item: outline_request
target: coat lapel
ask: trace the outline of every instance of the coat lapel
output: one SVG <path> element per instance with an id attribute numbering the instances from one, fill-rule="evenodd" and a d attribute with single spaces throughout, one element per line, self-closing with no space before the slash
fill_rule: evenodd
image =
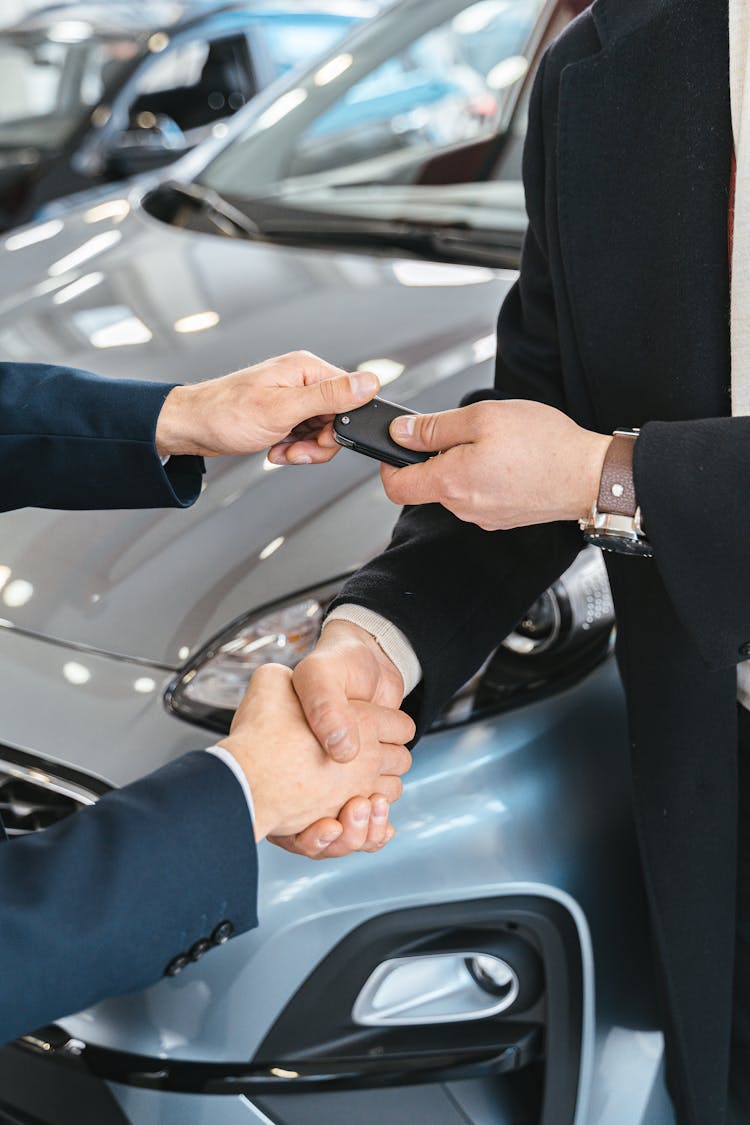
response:
<path id="1" fill-rule="evenodd" d="M 628 3 L 601 2 L 593 8 L 603 50 L 564 71 L 561 82 L 558 155 L 560 247 L 582 358 L 599 422 L 609 429 L 657 419 L 668 420 L 718 416 L 729 413 L 729 271 L 727 241 L 728 182 L 732 147 L 729 92 L 727 4 L 722 0 L 632 0 Z"/>

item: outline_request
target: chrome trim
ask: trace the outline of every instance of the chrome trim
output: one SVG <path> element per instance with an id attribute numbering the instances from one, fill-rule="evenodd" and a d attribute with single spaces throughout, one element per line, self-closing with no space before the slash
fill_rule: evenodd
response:
<path id="1" fill-rule="evenodd" d="M 113 787 L 100 779 L 86 775 L 66 765 L 52 761 L 36 754 L 20 750 L 0 742 L 0 772 L 57 793 L 87 806 L 95 804 L 101 796 L 110 791 Z"/>
<path id="2" fill-rule="evenodd" d="M 352 1012 L 353 1021 L 362 1026 L 387 1027 L 401 1027 L 466 1022 L 490 1018 L 508 1010 L 519 996 L 520 984 L 516 971 L 504 958 L 492 957 L 506 968 L 510 975 L 510 989 L 506 995 L 499 998 L 484 990 L 466 968 L 466 975 L 479 993 L 484 995 L 486 1002 L 483 1007 L 428 1016 L 408 1016 L 409 1009 L 439 998 L 443 995 L 448 1002 L 451 990 L 447 985 L 440 993 L 436 992 L 385 1007 L 379 1013 L 374 1002 L 381 986 L 392 973 L 403 967 L 413 966 L 420 961 L 460 961 L 465 966 L 467 962 L 490 956 L 486 951 L 458 951 L 442 953 L 428 953 L 387 959 L 377 966 L 363 986 L 355 1002 Z"/>
<path id="3" fill-rule="evenodd" d="M 15 778 L 32 783 L 42 789 L 54 792 L 74 800 L 80 804 L 88 806 L 95 804 L 98 799 L 96 795 L 83 787 L 70 782 L 65 782 L 53 777 L 38 767 L 27 767 L 11 764 L 0 757 L 0 773 Z"/>

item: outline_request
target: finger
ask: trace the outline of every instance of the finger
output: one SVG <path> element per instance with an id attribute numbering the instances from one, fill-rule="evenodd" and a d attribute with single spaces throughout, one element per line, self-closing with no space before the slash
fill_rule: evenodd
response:
<path id="1" fill-rule="evenodd" d="M 412 754 L 403 746 L 389 745 L 383 747 L 382 758 L 381 773 L 385 775 L 401 776 L 410 771 L 412 764 Z"/>
<path id="2" fill-rule="evenodd" d="M 362 703 L 356 705 L 355 711 L 361 709 L 370 723 L 372 731 L 380 742 L 404 745 L 413 740 L 416 734 L 416 726 L 413 719 L 403 711 L 374 704 Z"/>
<path id="3" fill-rule="evenodd" d="M 370 799 L 371 813 L 367 836 L 362 850 L 370 853 L 378 851 L 387 843 L 388 835 L 390 806 L 385 796 L 381 794 L 375 794 Z"/>
<path id="4" fill-rule="evenodd" d="M 446 465 L 452 454 L 447 454 L 421 464 L 398 469 L 383 465 L 381 469 L 381 479 L 388 498 L 394 503 L 400 506 L 439 503 L 446 491 L 444 478 Z"/>
<path id="5" fill-rule="evenodd" d="M 370 828 L 373 810 L 370 801 L 362 797 L 354 797 L 341 810 L 339 814 L 339 821 L 343 829 L 339 838 L 325 851 L 325 858 L 339 858 L 363 850 L 366 844 Z"/>
<path id="6" fill-rule="evenodd" d="M 323 818 L 294 836 L 284 837 L 268 837 L 269 841 L 284 850 L 313 859 L 318 858 L 334 843 L 341 838 L 343 829 L 339 821 L 333 818 Z"/>
<path id="7" fill-rule="evenodd" d="M 270 462 L 281 466 L 288 465 L 301 465 L 322 464 L 331 461 L 341 449 L 337 444 L 332 448 L 321 447 L 316 441 L 305 440 L 278 444 L 269 451 L 268 458 Z"/>
<path id="8" fill-rule="evenodd" d="M 377 782 L 379 791 L 384 795 L 390 804 L 397 802 L 403 794 L 403 783 L 400 777 L 382 774 Z"/>
<path id="9" fill-rule="evenodd" d="M 363 849 L 368 837 L 371 815 L 371 803 L 365 797 L 354 797 L 340 811 L 338 821 L 328 818 L 317 822 L 295 836 L 280 838 L 270 838 L 271 842 L 287 851 L 313 859 L 334 858 L 341 858 Z"/>
<path id="10" fill-rule="evenodd" d="M 324 750 L 337 762 L 349 762 L 356 757 L 360 747 L 357 717 L 346 695 L 347 669 L 340 667 L 340 660 L 314 653 L 296 667 L 294 674 L 294 686 L 311 730 Z"/>
<path id="11" fill-rule="evenodd" d="M 297 427 L 292 435 L 273 445 L 268 453 L 268 460 L 275 465 L 300 464 L 320 464 L 331 460 L 341 449 L 334 436 L 332 423 L 321 417 L 316 424 L 307 427 L 309 432 L 303 433 L 304 427 Z"/>
<path id="12" fill-rule="evenodd" d="M 391 437 L 399 444 L 409 449 L 417 451 L 437 453 L 462 444 L 469 444 L 474 440 L 473 415 L 464 408 L 439 413 L 427 414 L 405 415 L 395 419 L 390 426 Z"/>
<path id="13" fill-rule="evenodd" d="M 300 421 L 320 415 L 333 415 L 362 406 L 374 398 L 381 386 L 377 376 L 369 372 L 356 372 L 350 375 L 341 375 L 336 378 L 310 384 L 297 393 L 298 397 L 294 403 L 299 405 L 298 415 Z"/>

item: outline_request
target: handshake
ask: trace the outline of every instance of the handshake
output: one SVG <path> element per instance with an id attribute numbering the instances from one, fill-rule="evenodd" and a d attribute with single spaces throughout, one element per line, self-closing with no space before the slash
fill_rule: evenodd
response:
<path id="1" fill-rule="evenodd" d="M 401 676 L 370 635 L 342 621 L 327 625 L 319 648 L 294 671 L 272 663 L 258 669 L 236 714 L 229 736 L 218 745 L 232 754 L 249 783 L 254 809 L 255 836 L 311 858 L 343 856 L 353 851 L 376 851 L 393 836 L 388 807 L 402 795 L 402 778 L 412 763 L 405 745 L 415 736 L 414 722 L 399 709 L 404 692 Z M 160 456 L 248 454 L 265 450 L 276 464 L 308 465 L 329 462 L 338 450 L 331 426 L 335 414 L 361 406 L 374 397 L 380 385 L 370 373 L 347 373 L 303 352 L 281 357 L 215 380 L 171 390 L 157 422 L 155 441 Z"/>
<path id="2" fill-rule="evenodd" d="M 403 677 L 372 636 L 352 623 L 336 620 L 325 626 L 317 647 L 294 671 L 269 664 L 255 675 L 223 747 L 233 754 L 249 781 L 254 800 L 256 836 L 310 857 L 339 856 L 355 850 L 375 851 L 393 836 L 388 821 L 389 803 L 399 798 L 411 758 L 404 745 L 415 736 L 414 723 L 400 709 L 404 692 Z M 407 449 L 441 455 L 402 469 L 381 467 L 385 492 L 396 504 L 440 504 L 459 519 L 489 531 L 586 518 L 594 502 L 611 437 L 585 430 L 556 408 L 536 401 L 486 401 L 440 414 L 403 417 L 392 422 L 391 436 Z M 332 424 L 336 414 L 362 406 L 378 393 L 378 379 L 367 371 L 350 374 L 302 351 L 192 387 L 175 387 L 167 397 L 156 427 L 156 449 L 161 456 L 245 454 L 266 450 L 274 465 L 308 465 L 329 462 L 338 450 Z"/>

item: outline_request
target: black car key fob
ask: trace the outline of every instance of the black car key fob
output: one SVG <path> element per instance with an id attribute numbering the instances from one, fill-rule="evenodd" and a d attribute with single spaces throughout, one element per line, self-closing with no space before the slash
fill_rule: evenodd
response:
<path id="1" fill-rule="evenodd" d="M 424 462 L 430 459 L 432 454 L 405 449 L 391 439 L 389 426 L 396 417 L 418 413 L 377 397 L 364 406 L 336 416 L 333 426 L 335 440 L 344 447 L 392 466 L 400 468 Z"/>

